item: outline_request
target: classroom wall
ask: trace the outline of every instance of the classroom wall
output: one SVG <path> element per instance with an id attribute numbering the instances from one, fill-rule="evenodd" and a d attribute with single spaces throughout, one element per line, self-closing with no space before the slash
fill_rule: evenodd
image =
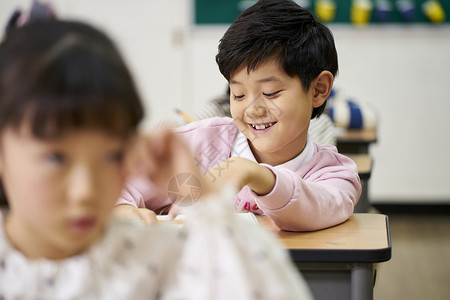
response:
<path id="1" fill-rule="evenodd" d="M 450 98 L 448 88 L 450 84 L 450 26 L 416 25 L 376 25 L 363 28 L 355 28 L 349 25 L 329 25 L 335 36 L 340 62 L 340 73 L 334 84 L 356 100 L 367 102 L 377 109 L 379 116 L 378 143 L 370 149 L 374 159 L 374 167 L 369 189 L 369 196 L 373 202 L 393 202 L 414 203 L 426 201 L 444 203 L 450 203 L 450 141 L 449 124 Z M 53 0 L 59 16 L 86 20 L 106 30 L 118 43 L 131 67 L 150 114 L 144 124 L 144 130 L 149 130 L 165 119 L 176 119 L 173 108 L 180 108 L 190 113 L 197 111 L 207 102 L 224 92 L 226 83 L 219 73 L 214 60 L 218 42 L 227 26 L 197 27 L 191 24 L 192 17 L 191 0 Z M 4 24 L 13 7 L 29 1 L 13 0 L 0 0 L 0 24 Z"/>

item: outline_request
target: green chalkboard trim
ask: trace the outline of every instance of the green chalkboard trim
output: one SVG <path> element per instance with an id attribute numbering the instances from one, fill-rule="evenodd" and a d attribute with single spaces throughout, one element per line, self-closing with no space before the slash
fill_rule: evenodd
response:
<path id="1" fill-rule="evenodd" d="M 249 1 L 235 0 L 195 0 L 195 23 L 198 25 L 205 25 L 218 24 L 229 25 L 235 20 L 241 11 L 240 9 L 243 3 Z M 390 0 L 393 9 L 386 21 L 381 22 L 376 16 L 375 12 L 373 10 L 372 12 L 369 24 L 378 24 L 401 23 L 405 24 L 432 23 L 423 13 L 420 6 L 427 0 L 414 0 L 416 11 L 414 21 L 410 22 L 405 20 L 395 6 L 396 0 Z M 335 18 L 332 23 L 346 23 L 351 24 L 350 17 L 351 0 L 334 0 L 337 5 Z M 446 15 L 446 19 L 443 23 L 450 23 L 450 1 L 446 0 L 440 0 L 440 3 Z M 311 1 L 310 0 L 312 10 L 316 1 Z"/>

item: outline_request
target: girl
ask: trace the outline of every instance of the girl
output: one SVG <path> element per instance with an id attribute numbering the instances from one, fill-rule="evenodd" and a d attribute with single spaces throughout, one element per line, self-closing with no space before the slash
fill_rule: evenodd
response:
<path id="1" fill-rule="evenodd" d="M 78 22 L 43 21 L 10 30 L 0 46 L 0 174 L 10 210 L 0 213 L 0 299 L 180 299 L 180 294 L 185 299 L 310 299 L 309 292 L 273 239 L 258 228 L 240 230 L 230 214 L 208 214 L 208 205 L 214 205 L 215 201 L 200 202 L 196 220 L 180 229 L 174 225 L 145 227 L 142 223 L 109 218 L 127 176 L 139 161 L 137 127 L 143 116 L 143 107 L 129 72 L 113 43 L 104 34 L 89 26 Z M 147 161 L 152 158 L 164 159 L 164 164 L 151 166 L 145 170 L 155 183 L 167 184 L 167 179 L 182 171 L 198 174 L 185 145 L 168 131 L 149 141 L 145 139 Z M 244 252 L 240 248 L 266 251 L 262 260 L 253 263 L 251 250 Z M 204 194 L 212 189 L 200 181 Z M 250 241 L 250 246 L 238 247 L 243 241 Z"/>

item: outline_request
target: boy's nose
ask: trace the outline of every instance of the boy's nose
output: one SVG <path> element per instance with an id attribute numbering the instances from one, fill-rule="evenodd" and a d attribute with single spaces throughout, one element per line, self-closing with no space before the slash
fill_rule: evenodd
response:
<path id="1" fill-rule="evenodd" d="M 68 197 L 71 202 L 77 202 L 81 203 L 90 201 L 94 198 L 95 186 L 95 173 L 92 169 L 87 166 L 83 165 L 79 165 L 74 168 L 70 175 L 70 179 L 68 183 Z"/>
<path id="2" fill-rule="evenodd" d="M 267 113 L 267 106 L 262 97 L 256 97 L 249 103 L 245 110 L 245 113 L 250 117 L 261 117 L 266 115 Z"/>

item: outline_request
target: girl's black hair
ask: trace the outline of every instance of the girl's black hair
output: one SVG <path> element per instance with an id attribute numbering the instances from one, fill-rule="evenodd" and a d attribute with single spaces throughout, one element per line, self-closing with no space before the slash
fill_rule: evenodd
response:
<path id="1" fill-rule="evenodd" d="M 261 0 L 240 14 L 226 32 L 220 41 L 216 61 L 223 76 L 229 81 L 235 72 L 245 66 L 249 72 L 257 68 L 259 64 L 273 59 L 278 62 L 282 70 L 292 77 L 298 76 L 304 89 L 308 90 L 312 82 L 322 71 L 329 70 L 336 77 L 338 70 L 338 59 L 333 36 L 330 30 L 316 19 L 310 11 L 289 0 Z M 326 101 L 321 107 L 314 108 L 311 118 L 318 116 L 323 112 L 326 105 Z"/>
<path id="2" fill-rule="evenodd" d="M 39 138 L 56 138 L 68 130 L 84 128 L 100 129 L 114 135 L 126 138 L 135 132 L 144 115 L 143 107 L 131 75 L 115 45 L 105 34 L 90 26 L 81 22 L 52 20 L 50 21 L 34 22 L 19 28 L 11 28 L 0 45 L 0 133 L 7 127 L 18 129 L 26 118 L 30 123 L 33 135 Z"/>
<path id="3" fill-rule="evenodd" d="M 9 27 L 0 46 L 0 134 L 7 128 L 18 130 L 25 120 L 30 124 L 32 134 L 38 138 L 49 139 L 56 138 L 73 129 L 100 129 L 112 135 L 126 139 L 135 133 L 138 125 L 144 116 L 143 106 L 130 73 L 114 44 L 105 34 L 87 24 L 65 21 L 33 21 L 21 28 Z M 0 179 L 0 207 L 8 207 Z"/>

